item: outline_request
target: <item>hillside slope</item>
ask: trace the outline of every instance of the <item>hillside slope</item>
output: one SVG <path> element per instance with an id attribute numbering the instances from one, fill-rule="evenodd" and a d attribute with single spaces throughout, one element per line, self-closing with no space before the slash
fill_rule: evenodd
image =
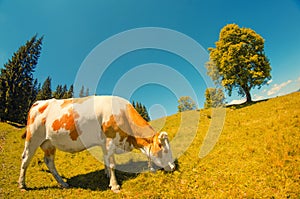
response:
<path id="1" fill-rule="evenodd" d="M 33 159 L 27 174 L 27 185 L 33 189 L 26 192 L 20 192 L 17 188 L 17 181 L 19 173 L 20 159 L 24 144 L 20 137 L 25 129 L 17 129 L 6 124 L 0 123 L 0 160 L 1 165 L 0 178 L 0 198 L 79 198 L 121 197 L 130 198 L 136 197 L 143 198 L 176 198 L 180 197 L 195 198 L 244 198 L 268 198 L 272 197 L 279 198 L 300 198 L 300 190 L 300 93 L 296 92 L 289 95 L 272 99 L 242 108 L 232 107 L 226 109 L 226 117 L 222 133 L 212 151 L 203 158 L 199 158 L 200 149 L 211 121 L 211 110 L 192 111 L 174 115 L 151 122 L 154 127 L 168 132 L 172 141 L 172 145 L 178 156 L 178 170 L 172 173 L 167 173 L 159 171 L 154 174 L 146 172 L 141 174 L 131 174 L 118 171 L 117 177 L 122 186 L 121 193 L 117 195 L 108 190 L 108 183 L 104 173 L 104 166 L 86 151 L 78 154 L 57 153 L 56 162 L 58 170 L 73 188 L 67 189 L 60 189 L 54 179 L 48 172 L 43 160 L 43 156 L 40 149 Z M 185 141 L 192 139 L 192 144 Z"/>

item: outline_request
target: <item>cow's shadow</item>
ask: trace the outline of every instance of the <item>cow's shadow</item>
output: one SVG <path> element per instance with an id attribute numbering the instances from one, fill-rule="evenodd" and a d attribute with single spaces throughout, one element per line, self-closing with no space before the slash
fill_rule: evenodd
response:
<path id="1" fill-rule="evenodd" d="M 80 188 L 88 190 L 97 191 L 102 191 L 109 190 L 109 180 L 105 172 L 105 169 L 102 169 L 83 174 L 76 175 L 70 178 L 63 177 L 70 186 L 70 188 Z M 119 185 L 122 185 L 126 181 L 137 177 L 140 173 L 145 172 L 150 172 L 148 166 L 148 161 L 140 161 L 134 162 L 130 161 L 124 164 L 120 164 L 116 166 L 115 174 Z M 26 188 L 26 190 L 35 190 L 58 189 L 62 189 L 58 184 L 54 186 L 47 186 L 30 188 Z M 180 170 L 177 158 L 175 161 L 176 170 Z M 159 170 L 161 169 L 152 164 L 155 170 Z M 47 169 L 43 171 L 50 173 Z"/>
<path id="2" fill-rule="evenodd" d="M 70 188 L 79 188 L 91 190 L 95 191 L 97 190 L 104 191 L 109 189 L 109 179 L 108 179 L 104 169 L 100 170 L 99 170 L 84 174 L 80 174 L 67 179 L 67 183 L 72 187 Z M 125 164 L 119 165 L 116 166 L 116 168 L 115 172 L 118 183 L 121 187 L 123 183 L 128 180 L 136 177 L 142 172 L 147 172 L 148 170 L 148 165 L 147 161 L 141 161 L 137 162 L 130 162 Z"/>

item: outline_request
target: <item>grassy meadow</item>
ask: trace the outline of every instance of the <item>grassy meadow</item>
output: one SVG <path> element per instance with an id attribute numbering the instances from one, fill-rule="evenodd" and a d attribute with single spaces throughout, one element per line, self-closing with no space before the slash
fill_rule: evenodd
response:
<path id="1" fill-rule="evenodd" d="M 185 120 L 182 115 L 177 114 L 152 122 L 154 127 L 168 132 L 171 139 L 177 139 L 176 145 L 180 154 L 180 148 L 184 148 L 176 163 L 178 167 L 174 173 L 168 173 L 161 171 L 154 173 L 145 172 L 138 174 L 128 173 L 120 171 L 116 172 L 118 181 L 121 186 L 121 192 L 117 195 L 108 189 L 109 182 L 104 173 L 104 165 L 87 151 L 75 154 L 70 154 L 58 151 L 56 155 L 56 166 L 58 171 L 73 188 L 61 189 L 44 164 L 42 150 L 39 148 L 29 167 L 26 177 L 26 183 L 30 189 L 25 192 L 19 191 L 17 182 L 24 143 L 21 137 L 25 129 L 17 128 L 5 123 L 0 123 L 0 198 L 300 198 L 300 91 L 288 95 L 255 103 L 250 106 L 233 106 L 226 108 L 226 117 L 222 133 L 212 151 L 203 158 L 199 157 L 200 149 L 211 122 L 211 110 L 190 111 L 184 113 Z M 187 147 L 184 140 L 193 135 L 191 144 Z M 137 166 L 145 167 L 145 162 L 136 162 Z M 190 133 L 196 130 L 196 135 Z M 181 121 L 186 121 L 183 126 Z"/>

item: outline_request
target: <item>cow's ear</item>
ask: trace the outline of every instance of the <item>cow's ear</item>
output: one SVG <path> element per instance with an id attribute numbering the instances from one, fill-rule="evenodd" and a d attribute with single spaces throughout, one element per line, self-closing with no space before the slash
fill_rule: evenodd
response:
<path id="1" fill-rule="evenodd" d="M 165 132 L 160 132 L 159 136 L 158 137 L 159 143 L 164 143 L 165 140 L 168 139 L 168 134 Z"/>

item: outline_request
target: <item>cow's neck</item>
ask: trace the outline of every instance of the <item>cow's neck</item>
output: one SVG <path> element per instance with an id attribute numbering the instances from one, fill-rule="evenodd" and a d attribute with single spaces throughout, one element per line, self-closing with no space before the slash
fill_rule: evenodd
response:
<path id="1" fill-rule="evenodd" d="M 149 155 L 149 149 L 150 151 L 152 144 L 153 146 L 153 139 L 151 138 L 136 138 L 136 144 L 135 148 L 139 149 L 144 153 L 147 155 Z"/>
<path id="2" fill-rule="evenodd" d="M 153 145 L 153 142 L 143 142 L 148 144 L 143 145 L 139 148 L 143 154 L 144 153 L 147 156 L 148 160 L 148 167 L 149 171 L 154 171 L 154 168 L 152 167 L 151 154 L 151 149 Z"/>

